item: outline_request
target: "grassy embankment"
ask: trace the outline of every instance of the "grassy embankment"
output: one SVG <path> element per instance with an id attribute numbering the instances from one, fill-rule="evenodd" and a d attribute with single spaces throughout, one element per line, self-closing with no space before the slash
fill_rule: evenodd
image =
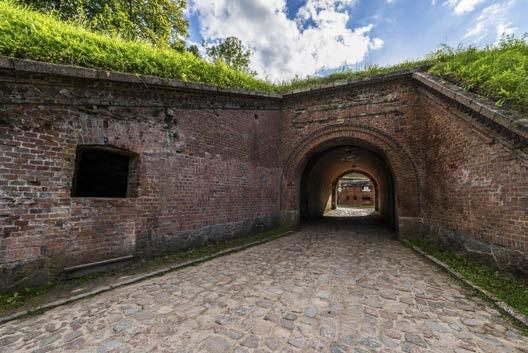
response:
<path id="1" fill-rule="evenodd" d="M 260 80 L 246 73 L 231 69 L 222 63 L 210 63 L 187 52 L 181 53 L 169 48 L 158 48 L 142 42 L 128 41 L 98 33 L 90 32 L 79 24 L 62 22 L 49 15 L 42 14 L 14 4 L 12 0 L 0 0 L 0 55 L 18 58 L 149 75 L 227 87 L 273 92 L 282 92 L 329 83 L 418 68 L 425 68 L 432 74 L 442 77 L 459 84 L 467 89 L 495 100 L 498 105 L 505 105 L 524 112 L 528 111 L 528 37 L 506 38 L 496 45 L 483 48 L 443 48 L 422 59 L 385 67 L 372 66 L 360 71 L 347 71 L 337 72 L 324 77 L 310 77 L 277 83 L 273 83 Z"/>

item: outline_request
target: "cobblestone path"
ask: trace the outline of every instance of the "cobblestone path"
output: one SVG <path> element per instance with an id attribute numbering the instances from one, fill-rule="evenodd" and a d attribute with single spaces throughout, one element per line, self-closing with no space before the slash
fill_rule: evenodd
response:
<path id="1" fill-rule="evenodd" d="M 327 217 L 359 217 L 368 216 L 375 213 L 374 209 L 372 208 L 366 208 L 344 207 L 337 207 L 336 209 L 329 212 L 324 215 Z"/>
<path id="2" fill-rule="evenodd" d="M 292 235 L 234 254 L 54 309 L 40 316 L 30 317 L 0 326 L 0 352 L 150 352 L 199 353 L 329 352 L 333 353 L 402 352 L 501 352 L 528 352 L 528 340 L 501 318 L 498 313 L 480 300 L 473 297 L 455 281 L 397 242 L 390 239 L 385 229 L 366 224 L 351 226 L 331 221 L 324 224 L 306 226 Z"/>

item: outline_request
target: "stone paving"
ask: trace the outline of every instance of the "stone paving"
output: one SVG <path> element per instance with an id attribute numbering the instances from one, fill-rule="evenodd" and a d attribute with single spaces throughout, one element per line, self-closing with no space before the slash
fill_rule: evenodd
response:
<path id="1" fill-rule="evenodd" d="M 336 209 L 329 212 L 324 215 L 327 217 L 363 217 L 371 215 L 375 213 L 375 212 L 374 208 L 366 208 L 344 207 L 337 207 Z"/>
<path id="2" fill-rule="evenodd" d="M 146 352 L 203 353 L 328 352 L 332 353 L 407 352 L 493 353 L 528 352 L 528 340 L 501 318 L 498 312 L 470 294 L 451 278 L 396 241 L 390 240 L 390 231 L 371 224 L 351 224 L 331 220 L 327 222 L 306 226 L 292 235 L 237 253 L 109 292 L 46 312 L 42 315 L 0 325 L 0 352 Z"/>

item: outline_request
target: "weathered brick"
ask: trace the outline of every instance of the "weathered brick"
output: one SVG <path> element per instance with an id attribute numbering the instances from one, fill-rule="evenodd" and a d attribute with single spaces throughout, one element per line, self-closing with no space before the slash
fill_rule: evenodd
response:
<path id="1" fill-rule="evenodd" d="M 283 222 L 299 219 L 301 179 L 313 157 L 331 149 L 351 146 L 362 150 L 364 172 L 371 173 L 385 201 L 380 203 L 380 213 L 402 233 L 423 230 L 447 244 L 458 239 L 471 239 L 514 251 L 509 262 L 521 268 L 528 249 L 528 173 L 524 150 L 517 150 L 509 140 L 519 140 L 519 131 L 501 125 L 497 114 L 484 116 L 470 108 L 477 103 L 458 92 L 451 99 L 442 93 L 442 83 L 434 81 L 425 87 L 408 73 L 368 79 L 276 97 L 181 84 L 151 78 L 148 88 L 115 74 L 101 79 L 65 70 L 43 73 L 38 81 L 31 78 L 38 66 L 31 65 L 33 74 L 22 71 L 1 73 L 3 106 L 0 135 L 0 289 L 27 275 L 56 274 L 66 267 L 130 254 L 149 256 L 164 254 L 277 225 L 280 217 Z M 121 199 L 70 197 L 78 145 L 104 145 L 130 151 L 135 157 L 129 181 L 130 197 Z M 336 157 L 324 178 L 328 180 L 354 167 Z M 491 246 L 489 257 L 499 256 Z M 386 197 L 393 187 L 395 197 Z M 450 96 L 453 89 L 444 90 Z"/>

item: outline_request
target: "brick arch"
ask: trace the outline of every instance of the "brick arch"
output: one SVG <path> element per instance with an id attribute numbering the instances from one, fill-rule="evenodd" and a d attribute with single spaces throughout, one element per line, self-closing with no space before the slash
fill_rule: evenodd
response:
<path id="1" fill-rule="evenodd" d="M 361 124 L 342 124 L 324 127 L 313 132 L 295 145 L 291 150 L 284 162 L 281 183 L 281 210 L 288 223 L 297 218 L 298 214 L 301 175 L 309 160 L 318 153 L 337 146 L 354 146 L 367 149 L 379 155 L 386 164 L 393 177 L 397 201 L 397 212 L 399 217 L 419 217 L 421 210 L 420 180 L 417 166 L 409 152 L 393 138 L 381 130 Z"/>
<path id="2" fill-rule="evenodd" d="M 335 176 L 334 180 L 332 184 L 334 189 L 338 181 L 346 175 L 352 173 L 359 173 L 364 175 L 368 177 L 372 183 L 374 187 L 375 193 L 375 206 L 376 212 L 378 209 L 378 204 L 379 190 L 378 181 L 373 175 L 370 171 L 366 171 L 361 168 L 352 168 L 347 171 L 343 172 L 336 177 Z"/>

